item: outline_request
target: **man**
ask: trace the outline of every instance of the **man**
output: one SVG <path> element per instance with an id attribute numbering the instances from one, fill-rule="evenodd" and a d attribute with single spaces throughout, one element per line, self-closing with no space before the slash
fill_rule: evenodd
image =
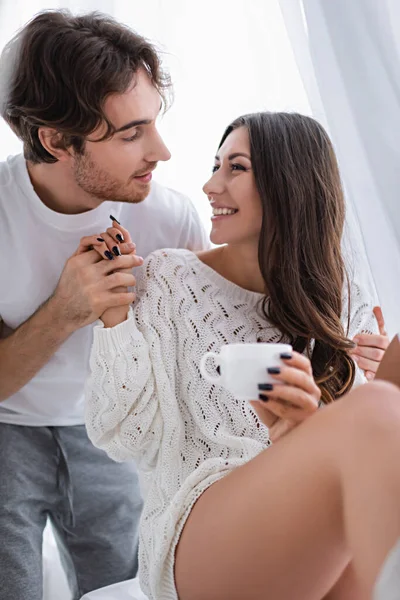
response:
<path id="1" fill-rule="evenodd" d="M 116 464 L 89 443 L 84 427 L 83 402 L 93 324 L 105 309 L 126 301 L 126 295 L 113 288 L 112 269 L 137 267 L 142 257 L 161 247 L 204 248 L 208 242 L 198 216 L 188 198 L 150 182 L 156 163 L 171 158 L 157 131 L 155 122 L 167 97 L 169 83 L 160 66 L 156 51 L 145 39 L 102 15 L 73 16 L 55 10 L 35 17 L 4 50 L 0 75 L 6 78 L 2 101 L 2 115 L 23 142 L 25 156 L 15 156 L 0 165 L 0 314 L 3 324 L 0 345 L 0 599 L 42 600 L 42 533 L 48 515 L 54 525 L 74 599 L 93 589 L 136 576 L 137 527 L 142 504 L 134 465 Z M 103 262 L 94 251 L 75 255 L 80 238 L 111 227 L 110 214 L 130 230 L 138 251 Z M 116 255 L 130 250 L 121 239 Z"/>
<path id="2" fill-rule="evenodd" d="M 74 17 L 62 11 L 49 11 L 36 16 L 4 50 L 0 74 L 3 78 L 2 115 L 24 144 L 24 156 L 13 157 L 0 165 L 0 316 L 3 323 L 0 348 L 0 600 L 42 600 L 41 554 L 43 529 L 48 515 L 55 528 L 74 599 L 93 589 L 136 576 L 137 527 L 141 509 L 141 500 L 134 465 L 114 463 L 89 443 L 84 427 L 83 402 L 93 324 L 104 311 L 134 298 L 117 286 L 111 272 L 132 269 L 150 252 L 161 247 L 205 248 L 208 242 L 192 204 L 181 195 L 151 182 L 151 173 L 159 162 L 171 156 L 157 133 L 156 119 L 168 96 L 169 79 L 162 73 L 156 51 L 145 39 L 107 17 L 96 15 Z M 128 229 L 136 245 L 136 253 L 122 238 L 104 262 L 95 251 L 77 252 L 80 238 L 103 231 L 111 225 L 110 214 Z M 374 366 L 367 353 L 368 368 Z"/>

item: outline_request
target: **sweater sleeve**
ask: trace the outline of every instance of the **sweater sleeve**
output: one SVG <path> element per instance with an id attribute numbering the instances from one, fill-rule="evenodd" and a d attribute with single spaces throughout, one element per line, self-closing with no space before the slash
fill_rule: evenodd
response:
<path id="1" fill-rule="evenodd" d="M 158 261 L 155 253 L 147 258 L 141 270 L 141 275 L 137 287 L 137 305 L 130 309 L 127 320 L 111 328 L 104 328 L 101 320 L 94 330 L 94 337 L 90 360 L 90 375 L 86 389 L 86 425 L 89 437 L 94 445 L 104 450 L 113 460 L 120 461 L 136 459 L 139 465 L 145 469 L 154 466 L 158 454 L 163 428 L 162 412 L 160 408 L 160 398 L 170 385 L 162 357 L 161 339 L 169 336 L 159 326 L 166 317 L 166 304 L 164 291 L 159 287 L 155 273 Z"/>

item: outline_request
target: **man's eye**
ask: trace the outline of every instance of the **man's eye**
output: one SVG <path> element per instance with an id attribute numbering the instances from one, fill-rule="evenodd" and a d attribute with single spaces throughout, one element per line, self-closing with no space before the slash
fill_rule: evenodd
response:
<path id="1" fill-rule="evenodd" d="M 127 138 L 123 138 L 123 141 L 130 142 L 131 142 L 138 138 L 139 136 L 139 132 L 134 133 L 131 137 Z"/>
<path id="2" fill-rule="evenodd" d="M 214 165 L 212 168 L 212 173 L 215 173 L 219 168 L 219 166 L 218 165 Z"/>

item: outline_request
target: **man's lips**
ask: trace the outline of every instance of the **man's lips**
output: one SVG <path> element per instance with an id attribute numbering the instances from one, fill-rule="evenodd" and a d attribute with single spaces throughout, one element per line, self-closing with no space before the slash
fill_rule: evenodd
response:
<path id="1" fill-rule="evenodd" d="M 152 173 L 151 171 L 143 175 L 137 176 L 134 177 L 135 180 L 146 183 L 150 182 L 152 178 Z"/>
<path id="2" fill-rule="evenodd" d="M 131 179 L 134 179 L 142 182 L 146 182 L 151 181 L 152 177 L 152 173 L 155 169 L 157 165 L 157 164 L 153 163 L 153 166 L 142 172 L 131 176 Z"/>

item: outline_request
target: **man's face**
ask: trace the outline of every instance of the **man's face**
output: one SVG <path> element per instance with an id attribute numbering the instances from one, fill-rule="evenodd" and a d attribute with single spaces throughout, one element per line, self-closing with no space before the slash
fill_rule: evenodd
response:
<path id="1" fill-rule="evenodd" d="M 104 112 L 117 131 L 111 139 L 98 142 L 105 130 L 104 126 L 99 127 L 86 141 L 83 155 L 74 154 L 72 165 L 73 175 L 78 186 L 87 193 L 101 201 L 107 200 L 112 201 L 137 203 L 145 199 L 150 192 L 151 173 L 157 165 L 157 162 L 169 160 L 170 154 L 163 142 L 156 128 L 156 119 L 159 114 L 161 102 L 160 96 L 145 71 L 141 69 L 135 76 L 135 82 L 124 94 L 114 94 L 105 99 Z"/>

